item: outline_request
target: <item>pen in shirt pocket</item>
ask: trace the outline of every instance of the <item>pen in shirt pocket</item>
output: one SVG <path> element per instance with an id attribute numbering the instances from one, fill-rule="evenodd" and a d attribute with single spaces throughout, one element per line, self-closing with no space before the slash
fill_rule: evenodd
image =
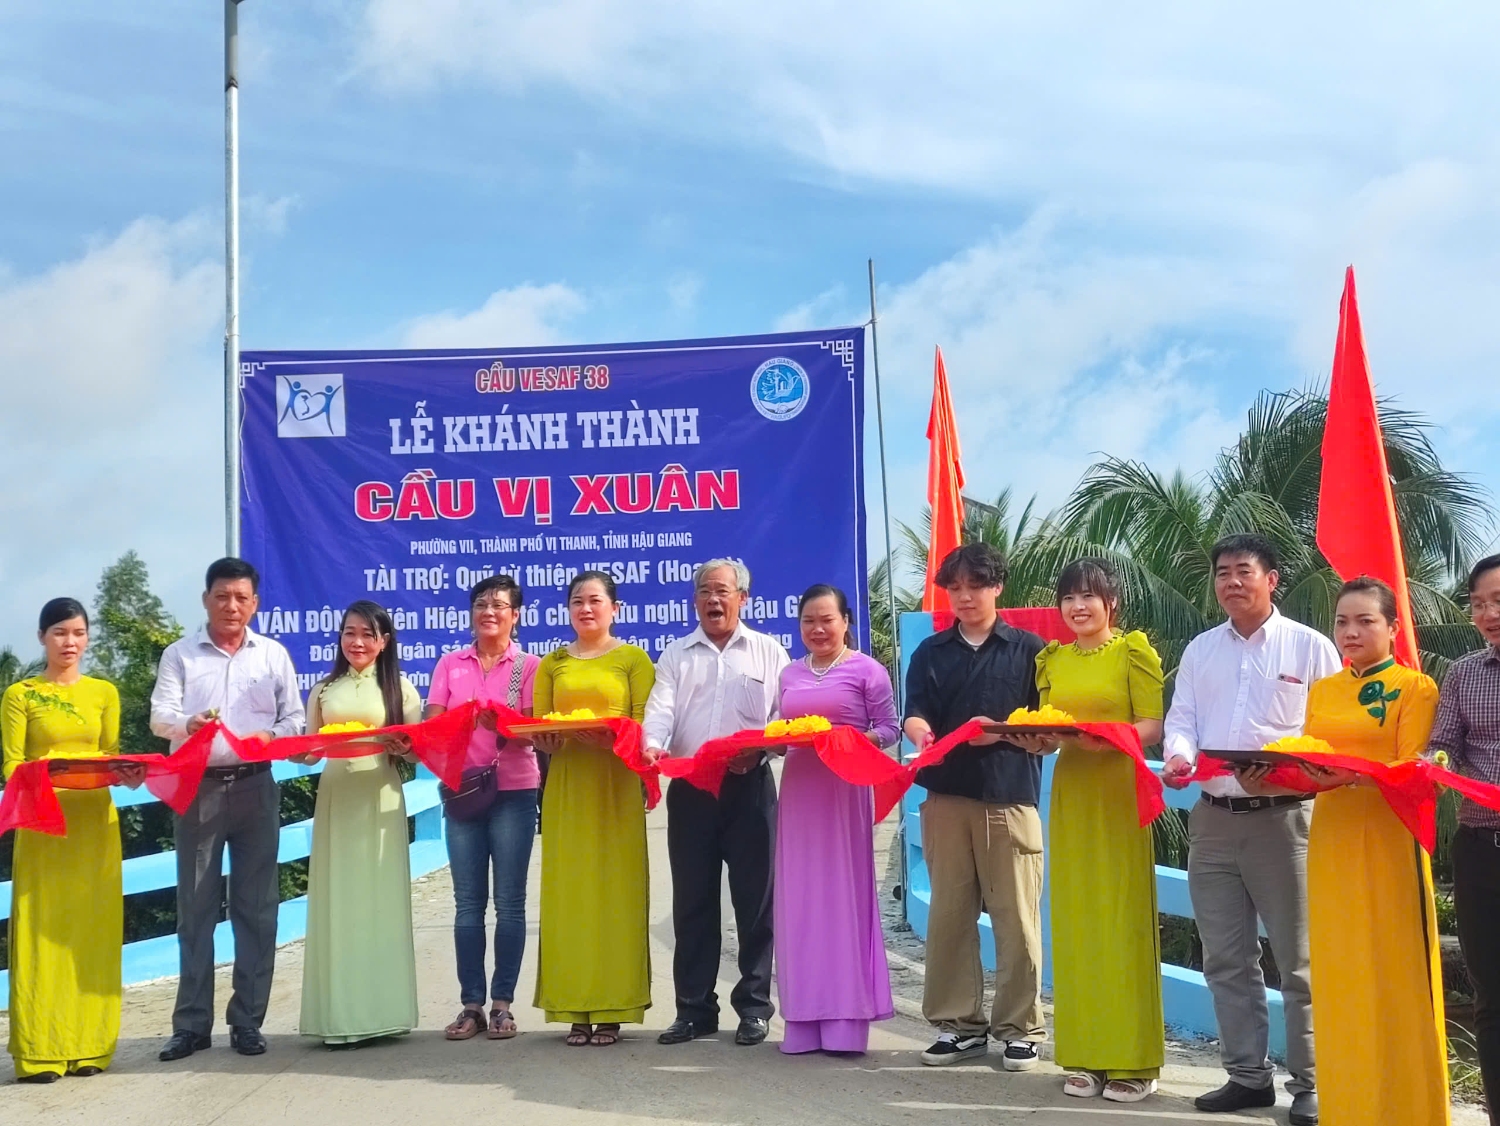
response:
<path id="1" fill-rule="evenodd" d="M 1304 682 L 1299 678 L 1290 674 L 1282 674 L 1278 675 L 1277 680 L 1281 682 L 1296 685 L 1300 685 Z"/>

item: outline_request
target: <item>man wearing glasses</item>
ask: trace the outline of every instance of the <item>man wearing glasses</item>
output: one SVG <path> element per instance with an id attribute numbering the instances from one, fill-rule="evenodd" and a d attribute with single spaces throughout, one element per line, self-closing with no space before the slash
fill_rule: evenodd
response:
<path id="1" fill-rule="evenodd" d="M 1500 1098 L 1500 937 L 1500 815 L 1464 798 L 1459 811 L 1459 826 L 1452 844 L 1455 903 L 1461 947 L 1473 986 L 1478 1051 L 1487 1102 L 1493 1120 Z M 1471 617 L 1486 646 L 1453 662 L 1445 678 L 1428 749 L 1449 753 L 1455 772 L 1500 785 L 1500 557 L 1497 553 L 1477 562 L 1468 581 Z"/>
<path id="2" fill-rule="evenodd" d="M 776 788 L 765 755 L 758 752 L 732 767 L 717 798 L 675 778 L 667 790 L 669 860 L 673 877 L 674 975 L 676 1018 L 658 1041 L 677 1045 L 718 1032 L 719 1006 L 715 991 L 721 952 L 721 873 L 726 866 L 736 921 L 740 978 L 729 999 L 740 1018 L 735 1043 L 752 1046 L 765 1040 L 771 1015 L 773 849 L 776 832 Z M 691 758 L 708 740 L 746 729 L 763 727 L 775 714 L 780 674 L 790 659 L 776 639 L 748 628 L 739 619 L 751 585 L 749 570 L 738 560 L 716 559 L 700 565 L 694 573 L 694 598 L 700 625 L 691 634 L 668 644 L 657 664 L 656 679 L 646 705 L 643 726 L 649 753 Z"/>

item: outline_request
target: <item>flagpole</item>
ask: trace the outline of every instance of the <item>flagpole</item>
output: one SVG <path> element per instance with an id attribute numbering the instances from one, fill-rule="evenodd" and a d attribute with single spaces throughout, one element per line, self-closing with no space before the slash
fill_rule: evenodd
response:
<path id="1" fill-rule="evenodd" d="M 868 262 L 871 340 L 877 410 L 877 425 L 881 472 L 881 490 L 884 519 L 885 553 L 887 568 L 887 589 L 893 666 L 892 674 L 896 705 L 899 716 L 903 705 L 903 686 L 900 671 L 900 651 L 899 630 L 894 589 L 894 567 L 889 502 L 885 438 L 878 346 L 875 276 L 872 257 Z"/>
<path id="2" fill-rule="evenodd" d="M 239 504 L 241 473 L 240 454 L 239 313 L 239 144 L 237 59 L 238 41 L 237 0 L 224 0 L 225 60 L 225 224 L 226 308 L 224 360 L 225 421 L 225 538 L 227 555 L 238 556 L 240 549 L 240 517 Z"/>

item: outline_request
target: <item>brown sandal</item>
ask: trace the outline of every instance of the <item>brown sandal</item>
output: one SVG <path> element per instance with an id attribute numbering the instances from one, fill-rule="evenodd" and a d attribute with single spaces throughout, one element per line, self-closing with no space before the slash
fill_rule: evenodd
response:
<path id="1" fill-rule="evenodd" d="M 587 1046 L 590 1042 L 593 1032 L 591 1025 L 575 1023 L 571 1027 L 565 1039 L 566 1046 Z"/>
<path id="2" fill-rule="evenodd" d="M 452 1041 L 466 1040 L 472 1038 L 484 1029 L 483 1010 L 464 1007 L 456 1019 L 445 1028 L 445 1038 Z"/>
<path id="3" fill-rule="evenodd" d="M 518 1028 L 512 1013 L 507 1009 L 494 1007 L 490 1010 L 487 1033 L 488 1040 L 503 1040 L 514 1038 L 518 1033 Z"/>
<path id="4" fill-rule="evenodd" d="M 621 1029 L 619 1024 L 603 1024 L 596 1027 L 590 1039 L 590 1043 L 594 1046 L 613 1046 L 619 1042 Z"/>

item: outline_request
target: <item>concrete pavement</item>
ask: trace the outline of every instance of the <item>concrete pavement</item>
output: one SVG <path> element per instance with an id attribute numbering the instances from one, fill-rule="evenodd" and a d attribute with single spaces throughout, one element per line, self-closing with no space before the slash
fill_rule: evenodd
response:
<path id="1" fill-rule="evenodd" d="M 535 949 L 528 949 L 515 1011 L 523 1034 L 512 1041 L 447 1043 L 440 1031 L 457 1010 L 451 941 L 452 899 L 446 870 L 413 884 L 422 1028 L 406 1038 L 338 1052 L 297 1036 L 302 954 L 300 943 L 279 950 L 265 1056 L 249 1060 L 231 1052 L 221 1028 L 212 1049 L 172 1065 L 158 1063 L 156 1054 L 169 1031 L 175 983 L 168 980 L 127 989 L 119 1051 L 112 1071 L 91 1079 L 70 1078 L 44 1087 L 10 1084 L 0 1094 L 0 1121 L 7 1126 L 256 1126 L 283 1122 L 337 1126 L 432 1123 L 615 1126 L 630 1124 L 973 1124 L 1017 1121 L 1038 1126 L 1138 1126 L 1156 1122 L 1285 1123 L 1285 1109 L 1228 1116 L 1201 1115 L 1189 1097 L 1222 1081 L 1211 1047 L 1173 1045 L 1161 1096 L 1131 1107 L 1065 1098 L 1052 1063 L 1024 1076 L 1002 1072 L 996 1052 L 984 1063 L 939 1069 L 921 1066 L 916 1054 L 930 1042 L 930 1030 L 919 1020 L 920 946 L 909 934 L 892 933 L 893 975 L 901 1013 L 878 1027 L 866 1057 L 784 1056 L 776 1049 L 781 1023 L 774 1021 L 770 1041 L 754 1049 L 732 1044 L 732 1021 L 719 1038 L 671 1048 L 656 1045 L 655 1034 L 672 1020 L 670 889 L 663 809 L 650 816 L 653 995 L 645 1029 L 629 1028 L 616 1048 L 566 1048 L 561 1026 L 545 1026 L 529 1003 L 534 983 Z M 538 849 L 533 859 L 530 941 L 535 942 Z M 895 819 L 880 828 L 877 844 L 884 862 Z M 228 991 L 227 973 L 220 972 L 217 998 L 221 1010 Z M 1455 1122 L 1478 1123 L 1482 1116 L 1460 1109 Z M 732 977 L 719 990 L 727 998 Z"/>

